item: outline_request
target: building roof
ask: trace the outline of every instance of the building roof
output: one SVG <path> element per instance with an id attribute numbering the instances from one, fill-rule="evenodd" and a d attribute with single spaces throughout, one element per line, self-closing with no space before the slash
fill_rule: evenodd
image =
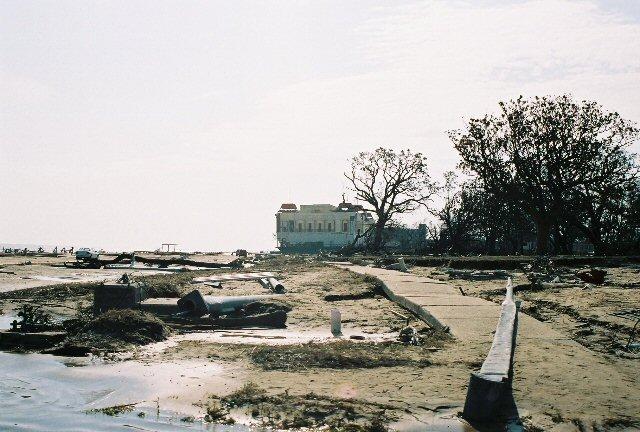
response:
<path id="1" fill-rule="evenodd" d="M 338 211 L 342 211 L 351 212 L 360 211 L 364 210 L 362 206 L 363 205 L 355 205 L 351 203 L 345 202 L 341 202 L 338 207 Z"/>
<path id="2" fill-rule="evenodd" d="M 278 212 L 294 212 L 299 211 L 303 213 L 311 213 L 334 212 L 361 212 L 365 211 L 362 205 L 343 202 L 336 206 L 329 204 L 318 204 L 300 205 L 299 210 L 297 205 L 293 203 L 282 203 Z"/>
<path id="3" fill-rule="evenodd" d="M 297 209 L 297 208 L 296 204 L 292 203 L 283 203 L 282 205 L 281 203 L 280 210 L 283 211 L 296 211 Z"/>

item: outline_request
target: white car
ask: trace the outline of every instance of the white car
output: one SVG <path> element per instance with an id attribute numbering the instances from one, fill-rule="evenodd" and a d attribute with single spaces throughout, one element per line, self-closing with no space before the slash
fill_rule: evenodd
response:
<path id="1" fill-rule="evenodd" d="M 81 261 L 97 261 L 99 256 L 99 252 L 93 249 L 87 248 L 81 248 L 76 251 L 75 257 L 76 255 L 76 260 Z"/>

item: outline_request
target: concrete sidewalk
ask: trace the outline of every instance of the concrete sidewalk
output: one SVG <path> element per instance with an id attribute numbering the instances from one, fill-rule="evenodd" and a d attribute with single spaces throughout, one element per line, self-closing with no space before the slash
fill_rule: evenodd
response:
<path id="1" fill-rule="evenodd" d="M 480 298 L 462 295 L 460 291 L 447 283 L 408 273 L 377 268 L 350 265 L 345 267 L 351 271 L 376 277 L 384 283 L 384 289 L 390 299 L 415 313 L 430 325 L 437 328 L 446 327 L 457 338 L 463 340 L 482 340 L 491 341 L 500 313 L 500 305 Z M 568 339 L 548 326 L 526 315 L 522 315 L 520 319 L 520 326 L 527 329 L 526 333 L 519 332 L 518 337 L 545 339 Z"/>
<path id="2" fill-rule="evenodd" d="M 562 333 L 524 313 L 518 315 L 518 328 L 514 366 L 515 374 L 514 392 L 519 407 L 529 413 L 547 416 L 549 412 L 555 412 L 569 418 L 579 418 L 583 421 L 603 421 L 602 411 L 606 412 L 609 419 L 638 418 L 640 403 L 640 376 L 632 361 L 613 363 L 609 358 L 586 348 Z M 457 340 L 455 349 L 441 351 L 432 357 L 446 366 L 447 373 L 456 373 L 459 365 L 469 361 L 482 362 L 489 351 L 500 313 L 500 305 L 480 298 L 463 295 L 449 283 L 398 271 L 351 265 L 341 267 L 357 273 L 373 276 L 383 281 L 385 291 L 392 300 L 407 308 L 432 325 L 448 327 Z M 469 373 L 477 368 L 473 367 L 457 375 L 458 399 L 463 400 Z M 450 389 L 434 389 L 430 397 L 450 397 L 456 393 Z M 549 430 L 556 430 L 554 424 L 549 424 Z"/>

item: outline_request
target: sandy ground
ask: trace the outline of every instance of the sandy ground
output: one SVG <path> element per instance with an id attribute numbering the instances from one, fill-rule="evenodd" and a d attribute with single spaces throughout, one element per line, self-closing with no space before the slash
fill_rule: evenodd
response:
<path id="1" fill-rule="evenodd" d="M 546 327 L 567 336 L 566 347 L 544 342 L 543 335 L 532 335 L 541 339 L 534 344 L 519 343 L 516 349 L 515 363 L 514 394 L 522 414 L 532 416 L 534 421 L 545 430 L 589 430 L 599 427 L 605 430 L 632 430 L 640 424 L 640 356 L 623 349 L 631 334 L 635 321 L 623 319 L 610 314 L 621 311 L 640 308 L 639 272 L 636 266 L 607 269 L 608 273 L 604 285 L 585 284 L 574 277 L 576 269 L 560 269 L 559 283 L 543 284 L 542 288 L 531 289 L 524 272 L 483 271 L 463 272 L 439 268 L 413 268 L 415 273 L 447 281 L 470 295 L 478 296 L 500 303 L 504 296 L 506 276 L 512 277 L 516 290 L 516 297 L 522 301 L 521 313 L 526 313 L 543 322 Z M 455 351 L 451 350 L 441 353 L 446 356 L 475 356 L 486 347 L 458 344 Z M 521 328 L 519 333 L 526 334 L 529 329 Z M 485 280 L 493 274 L 494 278 Z"/>
<path id="2" fill-rule="evenodd" d="M 446 414 L 450 414 L 451 408 L 435 400 L 433 406 L 425 405 L 419 393 L 403 391 L 404 386 L 410 385 L 422 371 L 416 366 L 342 370 L 323 368 L 315 368 L 298 372 L 266 371 L 249 361 L 245 353 L 257 344 L 276 344 L 280 343 L 305 344 L 310 342 L 325 343 L 335 340 L 330 333 L 330 311 L 335 308 L 341 310 L 344 338 L 354 335 L 366 338 L 365 342 L 376 342 L 395 339 L 400 328 L 404 326 L 404 320 L 391 312 L 408 315 L 403 309 L 376 293 L 376 281 L 338 268 L 317 263 L 298 260 L 292 263 L 262 264 L 254 269 L 274 271 L 287 288 L 287 294 L 276 297 L 290 304 L 293 308 L 288 317 L 288 329 L 270 336 L 263 331 L 205 332 L 173 336 L 168 341 L 144 347 L 119 359 L 129 359 L 118 363 L 123 370 L 130 370 L 129 363 L 149 365 L 146 371 L 166 371 L 168 364 L 178 371 L 196 362 L 209 362 L 219 366 L 215 374 L 205 376 L 199 386 L 186 379 L 156 388 L 156 394 L 162 407 L 187 413 L 203 414 L 203 408 L 193 404 L 206 404 L 212 394 L 222 396 L 237 389 L 247 382 L 254 382 L 273 394 L 287 391 L 293 394 L 317 393 L 326 396 L 363 399 L 367 401 L 393 404 L 399 418 L 432 417 L 436 407 Z M 205 294 L 224 295 L 265 294 L 265 290 L 255 281 L 241 282 L 225 282 L 222 289 L 186 284 L 180 289 L 184 292 L 197 287 Z M 89 305 L 90 299 L 86 294 L 53 299 L 27 299 L 43 305 L 45 309 L 54 312 L 58 317 L 71 316 L 78 304 Z M 48 275 L 53 270 L 68 275 L 71 269 L 29 265 L 29 275 Z M 24 300 L 5 299 L 0 305 L 6 313 Z M 411 354 L 417 359 L 430 356 L 433 351 L 425 350 Z M 338 301 L 325 301 L 327 295 L 340 296 Z M 181 280 L 189 279 L 190 275 L 170 275 Z M 424 408 L 410 408 L 420 399 Z M 233 342 L 238 348 L 232 351 L 227 348 Z M 162 372 L 157 379 L 162 379 L 167 372 Z M 122 403 L 131 402 L 130 397 Z M 359 299 L 348 299 L 354 295 Z M 219 354 L 228 352 L 228 356 Z"/>
<path id="3" fill-rule="evenodd" d="M 506 275 L 511 277 L 516 288 L 517 298 L 522 301 L 521 311 L 528 314 L 562 332 L 589 349 L 622 358 L 626 355 L 620 351 L 621 345 L 626 345 L 636 321 L 613 315 L 620 312 L 640 309 L 640 266 L 626 266 L 618 268 L 608 268 L 604 285 L 587 284 L 576 279 L 574 275 L 576 269 L 561 269 L 558 283 L 544 283 L 541 288 L 533 289 L 527 287 L 529 282 L 524 272 L 504 272 L 494 273 L 496 277 L 489 280 L 475 280 L 472 274 L 461 277 L 462 271 L 449 275 L 446 270 L 439 269 L 417 268 L 413 272 L 449 282 L 469 295 L 482 297 L 499 303 L 504 295 Z M 475 278 L 491 275 L 492 271 L 475 271 Z M 640 333 L 637 341 L 640 342 Z"/>
<path id="4" fill-rule="evenodd" d="M 386 404 L 399 418 L 428 420 L 439 416 L 452 417 L 462 410 L 470 373 L 478 369 L 492 341 L 462 344 L 454 340 L 423 349 L 408 348 L 400 353 L 417 361 L 406 365 L 369 368 L 335 369 L 320 367 L 272 370 L 256 363 L 252 356 L 258 345 L 297 345 L 330 343 L 329 316 L 332 308 L 341 310 L 345 335 L 363 335 L 369 342 L 393 339 L 405 322 L 390 310 L 405 315 L 409 313 L 376 293 L 376 281 L 341 269 L 304 259 L 280 260 L 259 263 L 252 271 L 274 271 L 285 285 L 288 293 L 280 297 L 294 307 L 289 314 L 287 330 L 198 332 L 172 336 L 168 341 L 146 346 L 120 357 L 121 361 L 110 367 L 115 374 L 144 364 L 151 381 L 157 378 L 157 387 L 145 390 L 145 399 L 157 399 L 162 407 L 201 416 L 210 395 L 225 396 L 248 382 L 255 383 L 272 394 L 288 393 L 302 395 L 311 392 L 330 397 L 361 399 L 373 403 Z M 537 291 L 516 293 L 524 302 L 522 309 L 571 338 L 585 348 L 590 364 L 596 364 L 610 376 L 593 378 L 588 370 L 566 371 L 577 388 L 569 388 L 561 382 L 544 382 L 545 369 L 551 377 L 564 365 L 563 357 L 550 354 L 558 349 L 549 346 L 549 353 L 516 351 L 516 371 L 520 362 L 540 362 L 537 373 L 516 375 L 515 395 L 522 419 L 530 430 L 580 431 L 585 430 L 634 430 L 629 421 L 637 420 L 640 408 L 634 411 L 640 380 L 637 357 L 620 352 L 619 346 L 610 343 L 612 330 L 618 335 L 613 340 L 623 339 L 634 323 L 609 314 L 614 311 L 639 307 L 638 267 L 609 269 L 606 285 L 598 286 L 572 283 L 570 270 L 560 285 Z M 448 281 L 468 293 L 500 302 L 506 278 L 502 273 L 489 280 L 460 279 L 441 268 L 414 268 L 415 273 Z M 184 292 L 197 287 L 209 295 L 266 294 L 257 282 L 227 282 L 222 289 L 189 285 L 190 275 L 173 276 Z M 70 314 L 78 301 L 89 303 L 91 298 L 86 295 L 58 300 Z M 626 389 L 628 394 L 619 394 L 620 406 L 612 406 L 610 389 Z M 31 265 L 32 274 L 48 275 L 51 267 Z M 510 272 L 516 285 L 528 283 L 523 273 Z M 5 311 L 17 305 L 17 300 L 5 299 L 0 305 Z M 339 301 L 326 301 L 326 295 L 341 296 Z M 62 316 L 65 309 L 58 306 L 55 311 Z M 208 364 L 215 365 L 215 372 L 206 368 Z"/>

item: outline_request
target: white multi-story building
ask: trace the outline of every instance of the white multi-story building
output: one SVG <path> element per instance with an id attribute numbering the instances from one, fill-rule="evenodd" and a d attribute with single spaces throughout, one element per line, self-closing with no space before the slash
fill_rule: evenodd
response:
<path id="1" fill-rule="evenodd" d="M 354 205 L 350 203 L 343 202 L 337 206 L 325 204 L 300 205 L 299 210 L 296 204 L 284 203 L 276 214 L 278 248 L 283 251 L 302 252 L 314 252 L 322 249 L 327 250 L 334 250 L 352 244 L 359 234 L 364 234 L 375 221 L 370 212 L 366 211 L 359 205 Z M 360 238 L 356 244 L 360 244 L 364 239 Z"/>

